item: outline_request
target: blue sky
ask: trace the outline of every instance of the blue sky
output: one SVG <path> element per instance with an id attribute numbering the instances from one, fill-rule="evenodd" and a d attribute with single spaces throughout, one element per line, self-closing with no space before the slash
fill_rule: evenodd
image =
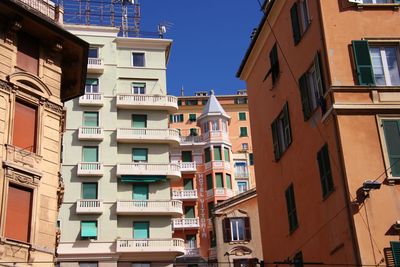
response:
<path id="1" fill-rule="evenodd" d="M 215 89 L 216 94 L 235 94 L 237 90 L 245 88 L 245 83 L 234 76 L 249 45 L 251 32 L 258 24 L 262 16 L 259 5 L 257 0 L 205 0 L 201 1 L 185 0 L 140 0 L 141 8 L 141 28 L 145 31 L 154 31 L 159 23 L 165 21 L 173 23 L 172 27 L 167 31 L 166 38 L 174 39 L 167 74 L 167 89 L 169 94 L 178 95 L 182 84 L 186 95 L 192 95 L 195 91 Z"/>

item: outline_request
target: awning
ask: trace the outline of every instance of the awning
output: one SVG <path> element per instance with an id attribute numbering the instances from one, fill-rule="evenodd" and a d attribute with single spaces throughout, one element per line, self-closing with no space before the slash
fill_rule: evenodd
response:
<path id="1" fill-rule="evenodd" d="M 147 176 L 139 175 L 122 175 L 121 178 L 121 182 L 130 183 L 151 183 L 155 182 L 164 181 L 168 178 L 167 177 L 163 175 L 156 175 L 150 176 L 152 175 Z"/>

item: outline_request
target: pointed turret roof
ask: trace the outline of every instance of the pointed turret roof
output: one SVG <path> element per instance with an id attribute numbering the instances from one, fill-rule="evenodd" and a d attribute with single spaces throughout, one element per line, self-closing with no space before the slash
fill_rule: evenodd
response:
<path id="1" fill-rule="evenodd" d="M 203 109 L 202 113 L 198 119 L 200 120 L 205 117 L 210 116 L 222 116 L 227 118 L 230 119 L 230 117 L 225 111 L 219 102 L 214 94 L 214 92 L 215 91 L 211 90 L 209 99 Z"/>

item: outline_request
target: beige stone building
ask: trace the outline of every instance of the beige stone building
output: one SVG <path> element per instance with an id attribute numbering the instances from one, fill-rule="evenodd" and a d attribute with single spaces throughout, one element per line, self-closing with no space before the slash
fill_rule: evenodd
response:
<path id="1" fill-rule="evenodd" d="M 62 14 L 59 8 L 50 1 L 32 1 L 2 0 L 0 5 L 0 158 L 2 165 L 0 169 L 0 265 L 12 265 L 18 262 L 18 266 L 54 266 L 54 261 L 56 242 L 56 220 L 63 189 L 62 179 L 59 174 L 60 166 L 61 131 L 63 126 L 63 102 L 83 94 L 86 71 L 88 44 L 61 28 Z"/>

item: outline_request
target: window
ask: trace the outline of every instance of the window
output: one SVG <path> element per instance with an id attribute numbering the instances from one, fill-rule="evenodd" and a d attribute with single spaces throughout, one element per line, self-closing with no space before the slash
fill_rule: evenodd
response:
<path id="1" fill-rule="evenodd" d="M 190 106 L 194 105 L 198 105 L 198 100 L 194 100 L 196 99 L 192 100 L 187 100 L 185 101 L 185 105 Z"/>
<path id="2" fill-rule="evenodd" d="M 147 162 L 148 160 L 148 149 L 140 148 L 133 148 L 132 151 L 132 158 L 133 162 Z"/>
<path id="3" fill-rule="evenodd" d="M 8 239 L 25 242 L 30 242 L 31 220 L 32 207 L 33 191 L 30 189 L 18 186 L 10 183 L 8 188 L 7 201 L 7 206 L 5 228 L 5 237 Z"/>
<path id="4" fill-rule="evenodd" d="M 213 132 L 214 131 L 220 130 L 219 129 L 219 122 L 216 120 L 211 122 Z"/>
<path id="5" fill-rule="evenodd" d="M 288 103 L 286 103 L 283 109 L 279 115 L 273 122 L 271 126 L 272 129 L 273 145 L 275 157 L 275 160 L 279 160 L 284 152 L 285 152 L 291 143 L 292 139 L 291 138 L 290 119 L 289 116 Z"/>
<path id="6" fill-rule="evenodd" d="M 394 177 L 400 177 L 400 119 L 386 119 L 382 121 L 384 133 L 388 163 L 389 176 Z"/>
<path id="7" fill-rule="evenodd" d="M 298 10 L 297 3 L 294 3 L 290 11 L 292 28 L 294 42 L 296 46 L 300 41 L 301 37 L 301 35 L 300 26 L 298 14 Z"/>
<path id="8" fill-rule="evenodd" d="M 99 125 L 99 116 L 98 112 L 91 112 L 85 111 L 83 114 L 83 126 L 92 127 L 98 127 Z"/>
<path id="9" fill-rule="evenodd" d="M 189 121 L 194 122 L 196 121 L 196 114 L 189 114 Z"/>
<path id="10" fill-rule="evenodd" d="M 246 98 L 241 97 L 239 98 L 235 98 L 234 103 L 237 104 L 247 104 L 248 99 Z"/>
<path id="11" fill-rule="evenodd" d="M 227 149 L 225 146 L 224 151 L 224 160 L 228 162 L 230 161 L 230 155 L 229 157 L 230 152 L 228 147 Z"/>
<path id="12" fill-rule="evenodd" d="M 214 155 L 214 160 L 222 160 L 221 149 L 221 147 L 219 146 L 215 146 L 213 147 Z"/>
<path id="13" fill-rule="evenodd" d="M 146 92 L 146 84 L 144 83 L 132 83 L 132 94 L 145 94 Z"/>
<path id="14" fill-rule="evenodd" d="M 39 41 L 25 32 L 21 32 L 18 34 L 17 47 L 17 67 L 22 70 L 33 74 L 38 75 L 39 63 Z"/>
<path id="15" fill-rule="evenodd" d="M 224 120 L 223 119 L 221 125 L 222 123 L 222 130 L 223 132 L 227 132 L 227 122 Z"/>
<path id="16" fill-rule="evenodd" d="M 208 101 L 208 99 L 204 99 L 201 101 L 202 105 L 206 105 Z"/>
<path id="17" fill-rule="evenodd" d="M 239 112 L 239 120 L 244 121 L 246 120 L 246 113 L 244 112 Z"/>
<path id="18" fill-rule="evenodd" d="M 99 83 L 98 79 L 94 78 L 87 78 L 85 84 L 85 93 L 89 94 L 90 93 L 99 93 Z"/>
<path id="19" fill-rule="evenodd" d="M 248 178 L 248 170 L 247 163 L 244 161 L 237 161 L 239 162 L 235 162 L 234 167 L 235 173 L 235 177 L 238 178 Z"/>
<path id="20" fill-rule="evenodd" d="M 98 267 L 98 263 L 96 262 L 79 262 L 79 267 Z"/>
<path id="21" fill-rule="evenodd" d="M 211 160 L 211 152 L 210 148 L 206 148 L 204 151 L 205 155 L 205 162 L 210 162 Z"/>
<path id="22" fill-rule="evenodd" d="M 317 154 L 317 158 L 319 169 L 321 184 L 322 190 L 322 194 L 324 198 L 331 192 L 334 190 L 333 180 L 332 175 L 329 158 L 329 153 L 327 144 L 325 144 L 322 148 Z"/>
<path id="23" fill-rule="evenodd" d="M 130 267 L 150 267 L 151 266 L 150 263 L 132 263 L 132 266 Z"/>
<path id="24" fill-rule="evenodd" d="M 242 217 L 238 218 L 224 218 L 222 222 L 223 230 L 223 234 L 224 242 L 226 243 L 234 241 L 250 241 L 251 239 L 250 218 L 248 217 Z"/>
<path id="25" fill-rule="evenodd" d="M 183 179 L 184 186 L 184 190 L 193 190 L 194 188 L 193 183 L 193 179 Z"/>
<path id="26" fill-rule="evenodd" d="M 98 58 L 99 56 L 99 48 L 97 47 L 90 47 L 88 53 L 88 58 Z"/>
<path id="27" fill-rule="evenodd" d="M 209 126 L 208 122 L 207 122 L 203 124 L 204 133 L 210 132 L 209 131 Z"/>
<path id="28" fill-rule="evenodd" d="M 181 106 L 182 104 L 182 100 L 178 100 L 177 102 L 178 106 Z"/>
<path id="29" fill-rule="evenodd" d="M 221 173 L 217 173 L 215 174 L 216 180 L 216 188 L 222 188 L 224 187 L 223 182 L 223 174 Z"/>
<path id="30" fill-rule="evenodd" d="M 190 128 L 190 136 L 198 136 L 198 132 L 197 128 Z"/>
<path id="31" fill-rule="evenodd" d="M 133 184 L 132 192 L 132 199 L 135 200 L 148 200 L 149 192 L 149 188 L 148 184 Z M 140 206 L 144 206 L 142 205 L 147 203 L 136 203 Z"/>
<path id="32" fill-rule="evenodd" d="M 270 71 L 268 72 L 266 78 L 271 72 L 272 76 L 272 84 L 274 85 L 276 82 L 278 78 L 280 73 L 279 62 L 277 47 L 277 45 L 275 44 L 269 54 L 270 62 Z"/>
<path id="33" fill-rule="evenodd" d="M 300 17 L 301 23 L 302 33 L 304 34 L 310 24 L 310 18 L 308 4 L 308 0 L 299 0 Z"/>
<path id="34" fill-rule="evenodd" d="M 213 179 L 212 174 L 208 174 L 206 177 L 207 183 L 207 190 L 209 190 L 213 189 Z"/>
<path id="35" fill-rule="evenodd" d="M 27 151 L 36 152 L 37 127 L 37 107 L 23 103 L 18 100 L 15 103 L 15 107 L 13 131 L 13 145 Z"/>
<path id="36" fill-rule="evenodd" d="M 132 127 L 135 128 L 146 128 L 147 126 L 147 115 L 137 114 L 133 114 L 132 117 Z"/>
<path id="37" fill-rule="evenodd" d="M 98 184 L 96 183 L 82 183 L 82 199 L 97 199 L 98 197 Z"/>
<path id="38" fill-rule="evenodd" d="M 254 154 L 253 153 L 249 153 L 249 165 L 252 166 L 254 165 Z"/>
<path id="39" fill-rule="evenodd" d="M 132 63 L 134 67 L 144 67 L 145 65 L 145 53 L 143 53 L 133 52 L 132 55 Z"/>
<path id="40" fill-rule="evenodd" d="M 258 259 L 254 258 L 240 258 L 238 259 L 233 259 L 233 267 L 254 267 L 258 266 Z"/>
<path id="41" fill-rule="evenodd" d="M 194 206 L 185 206 L 184 209 L 185 218 L 195 218 L 195 211 Z"/>
<path id="42" fill-rule="evenodd" d="M 177 114 L 173 115 L 170 115 L 170 122 L 173 123 L 183 122 L 184 120 L 184 115 L 182 114 Z"/>
<path id="43" fill-rule="evenodd" d="M 193 161 L 192 156 L 192 151 L 182 151 L 182 161 L 185 162 L 191 162 Z"/>
<path id="44" fill-rule="evenodd" d="M 247 151 L 248 149 L 248 143 L 242 143 L 242 149 L 243 151 Z"/>
<path id="45" fill-rule="evenodd" d="M 392 265 L 387 264 L 389 265 L 387 266 L 399 266 L 400 264 L 400 242 L 398 242 L 392 241 L 391 243 L 390 241 L 391 249 L 391 254 L 393 255 L 390 255 L 393 259 Z"/>
<path id="46" fill-rule="evenodd" d="M 355 0 L 351 2 L 359 2 L 365 4 L 379 4 L 394 3 L 398 3 L 398 1 L 396 0 Z"/>
<path id="47" fill-rule="evenodd" d="M 302 267 L 304 266 L 303 261 L 303 256 L 301 251 L 300 251 L 296 253 L 293 259 L 294 267 Z"/>
<path id="48" fill-rule="evenodd" d="M 82 158 L 83 162 L 98 162 L 98 147 L 96 146 L 85 146 L 83 147 L 82 148 L 82 154 L 83 152 Z"/>
<path id="49" fill-rule="evenodd" d="M 232 189 L 232 185 L 231 176 L 230 174 L 226 174 L 226 188 L 231 189 Z"/>
<path id="50" fill-rule="evenodd" d="M 214 202 L 209 202 L 208 205 L 208 218 L 212 218 L 213 216 L 214 209 L 215 205 Z"/>
<path id="51" fill-rule="evenodd" d="M 97 221 L 81 221 L 81 238 L 82 240 L 95 239 L 96 241 L 97 237 Z"/>
<path id="52" fill-rule="evenodd" d="M 133 238 L 136 239 L 147 239 L 150 237 L 149 234 L 149 222 L 133 222 Z"/>
<path id="53" fill-rule="evenodd" d="M 240 127 L 240 137 L 244 137 L 248 136 L 247 129 L 247 127 Z"/>
<path id="54" fill-rule="evenodd" d="M 313 65 L 309 70 L 300 77 L 299 81 L 300 91 L 304 120 L 308 120 L 311 116 L 312 112 L 319 106 L 324 106 L 324 100 L 323 98 L 324 90 L 325 92 L 322 77 L 322 71 L 318 52 L 314 58 Z"/>
<path id="55" fill-rule="evenodd" d="M 246 181 L 237 181 L 238 192 L 239 194 L 248 190 L 248 182 Z"/>
<path id="56" fill-rule="evenodd" d="M 286 190 L 285 193 L 286 203 L 288 216 L 289 226 L 289 232 L 293 232 L 298 226 L 298 222 L 296 208 L 295 203 L 294 188 L 292 183 Z"/>

